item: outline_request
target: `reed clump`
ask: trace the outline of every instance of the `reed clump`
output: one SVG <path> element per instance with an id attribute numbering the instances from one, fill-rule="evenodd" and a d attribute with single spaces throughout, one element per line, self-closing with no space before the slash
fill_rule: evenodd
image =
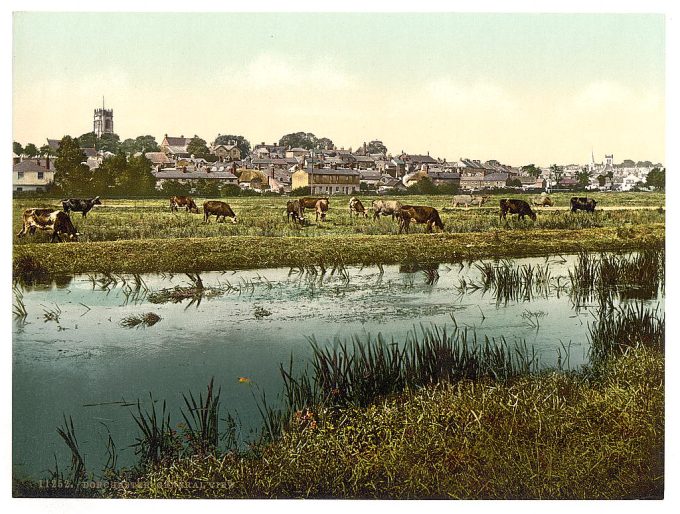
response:
<path id="1" fill-rule="evenodd" d="M 164 467 L 153 467 L 142 477 L 147 487 L 117 489 L 116 496 L 167 498 L 191 497 L 238 498 L 521 499 L 615 499 L 663 497 L 664 357 L 650 348 L 639 346 L 628 352 L 602 361 L 597 379 L 588 374 L 552 372 L 520 376 L 501 383 L 489 377 L 440 384 L 389 395 L 365 407 L 349 406 L 342 409 L 314 408 L 298 410 L 287 428 L 276 441 L 260 446 L 254 455 L 214 454 L 177 460 Z"/>

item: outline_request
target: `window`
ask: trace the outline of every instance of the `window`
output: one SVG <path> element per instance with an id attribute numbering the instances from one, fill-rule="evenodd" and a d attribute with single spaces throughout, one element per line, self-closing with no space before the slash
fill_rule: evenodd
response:
<path id="1" fill-rule="evenodd" d="M 18 171 L 17 173 L 17 177 L 20 181 L 21 180 L 24 178 L 24 172 L 22 171 Z"/>
<path id="2" fill-rule="evenodd" d="M 17 187 L 16 190 L 16 192 L 22 192 L 23 188 L 21 187 Z"/>
<path id="3" fill-rule="evenodd" d="M 44 172 L 40 171 L 38 173 L 37 171 L 37 176 L 38 180 L 43 180 L 44 178 Z"/>

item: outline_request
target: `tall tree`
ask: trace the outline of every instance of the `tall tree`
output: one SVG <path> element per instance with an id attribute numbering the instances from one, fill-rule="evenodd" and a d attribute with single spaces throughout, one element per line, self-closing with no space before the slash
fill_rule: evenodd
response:
<path id="1" fill-rule="evenodd" d="M 119 153 L 112 157 L 105 159 L 97 169 L 93 171 L 92 186 L 92 190 L 93 194 L 105 195 L 110 194 L 112 190 L 117 187 L 118 182 L 125 172 L 127 165 L 125 154 Z"/>
<path id="2" fill-rule="evenodd" d="M 332 140 L 326 137 L 322 137 L 317 140 L 317 148 L 323 150 L 330 150 L 335 149 L 335 146 Z"/>
<path id="3" fill-rule="evenodd" d="M 665 190 L 665 168 L 662 169 L 658 168 L 653 168 L 648 174 L 646 180 L 646 185 L 649 187 L 653 187 L 658 190 Z"/>
<path id="4" fill-rule="evenodd" d="M 366 151 L 370 154 L 381 153 L 387 155 L 387 149 L 385 145 L 381 141 L 377 140 L 373 140 L 367 144 Z"/>
<path id="5" fill-rule="evenodd" d="M 550 167 L 551 173 L 551 174 L 554 178 L 556 182 L 559 182 L 563 175 L 563 167 L 556 164 L 554 164 Z"/>
<path id="6" fill-rule="evenodd" d="M 209 150 L 206 141 L 195 134 L 187 146 L 187 152 L 197 158 L 206 158 L 209 154 Z"/>
<path id="7" fill-rule="evenodd" d="M 94 148 L 98 149 L 97 143 L 98 143 L 97 137 L 94 132 L 90 132 L 83 134 L 77 138 L 76 137 L 77 142 L 81 148 Z"/>
<path id="8" fill-rule="evenodd" d="M 120 138 L 117 134 L 113 133 L 105 133 L 98 139 L 96 148 L 100 151 L 110 152 L 115 154 L 120 151 Z"/>
<path id="9" fill-rule="evenodd" d="M 21 144 L 15 141 L 13 143 L 13 153 L 19 156 L 21 156 L 24 152 L 23 148 Z"/>
<path id="10" fill-rule="evenodd" d="M 246 156 L 250 154 L 251 149 L 251 145 L 249 141 L 243 136 L 237 135 L 218 135 L 214 142 L 215 145 L 225 144 L 229 144 L 230 141 L 234 141 L 239 149 L 240 150 L 241 158 L 245 158 Z"/>
<path id="11" fill-rule="evenodd" d="M 160 147 L 156 140 L 154 136 L 150 135 L 143 135 L 135 138 L 136 151 L 144 153 L 149 152 L 156 152 L 160 151 Z"/>
<path id="12" fill-rule="evenodd" d="M 92 174 L 88 166 L 83 163 L 86 158 L 77 141 L 69 136 L 64 136 L 56 153 L 54 183 L 56 187 L 64 193 L 75 196 L 89 193 L 90 185 L 90 181 Z"/>
<path id="13" fill-rule="evenodd" d="M 620 165 L 620 167 L 627 168 L 635 167 L 635 161 L 634 161 L 630 159 L 624 159 Z"/>
<path id="14" fill-rule="evenodd" d="M 301 148 L 309 150 L 318 148 L 318 140 L 313 133 L 298 132 L 284 135 L 279 141 L 279 146 L 288 146 L 292 148 Z"/>
<path id="15" fill-rule="evenodd" d="M 39 151 L 37 147 L 32 143 L 28 143 L 24 148 L 24 154 L 29 157 L 35 157 L 39 155 Z"/>
<path id="16" fill-rule="evenodd" d="M 537 178 L 541 175 L 542 171 L 532 163 L 521 167 L 520 170 L 525 173 L 532 177 Z"/>
<path id="17" fill-rule="evenodd" d="M 145 196 L 151 194 L 155 191 L 156 179 L 151 171 L 152 165 L 150 160 L 143 156 L 132 157 L 127 158 L 121 153 L 122 159 L 117 167 L 123 167 L 122 171 L 116 178 L 117 185 L 116 189 L 121 194 L 132 196 Z M 117 155 L 114 159 L 118 159 Z"/>
<path id="18" fill-rule="evenodd" d="M 56 153 L 49 144 L 44 144 L 46 145 L 41 146 L 39 150 L 40 151 L 40 155 L 45 157 L 50 156 L 54 156 L 57 154 Z"/>
<path id="19" fill-rule="evenodd" d="M 587 169 L 588 168 L 583 168 L 582 170 L 578 172 L 576 176 L 577 182 L 579 187 L 586 187 L 590 182 L 590 175 Z"/>

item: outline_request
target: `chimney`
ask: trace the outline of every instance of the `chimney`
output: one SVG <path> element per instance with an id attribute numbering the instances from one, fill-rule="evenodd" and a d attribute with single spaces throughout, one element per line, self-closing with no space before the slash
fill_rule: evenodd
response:
<path id="1" fill-rule="evenodd" d="M 46 157 L 46 169 L 49 170 L 50 170 L 50 161 L 49 154 L 47 154 Z"/>

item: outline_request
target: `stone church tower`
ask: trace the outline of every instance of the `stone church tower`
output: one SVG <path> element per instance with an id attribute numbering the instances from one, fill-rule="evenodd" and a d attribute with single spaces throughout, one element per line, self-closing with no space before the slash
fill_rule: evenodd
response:
<path id="1" fill-rule="evenodd" d="M 94 112 L 93 131 L 97 137 L 101 137 L 104 134 L 110 134 L 114 133 L 113 122 L 113 109 L 104 109 L 104 101 L 102 98 L 102 108 L 95 109 Z"/>

